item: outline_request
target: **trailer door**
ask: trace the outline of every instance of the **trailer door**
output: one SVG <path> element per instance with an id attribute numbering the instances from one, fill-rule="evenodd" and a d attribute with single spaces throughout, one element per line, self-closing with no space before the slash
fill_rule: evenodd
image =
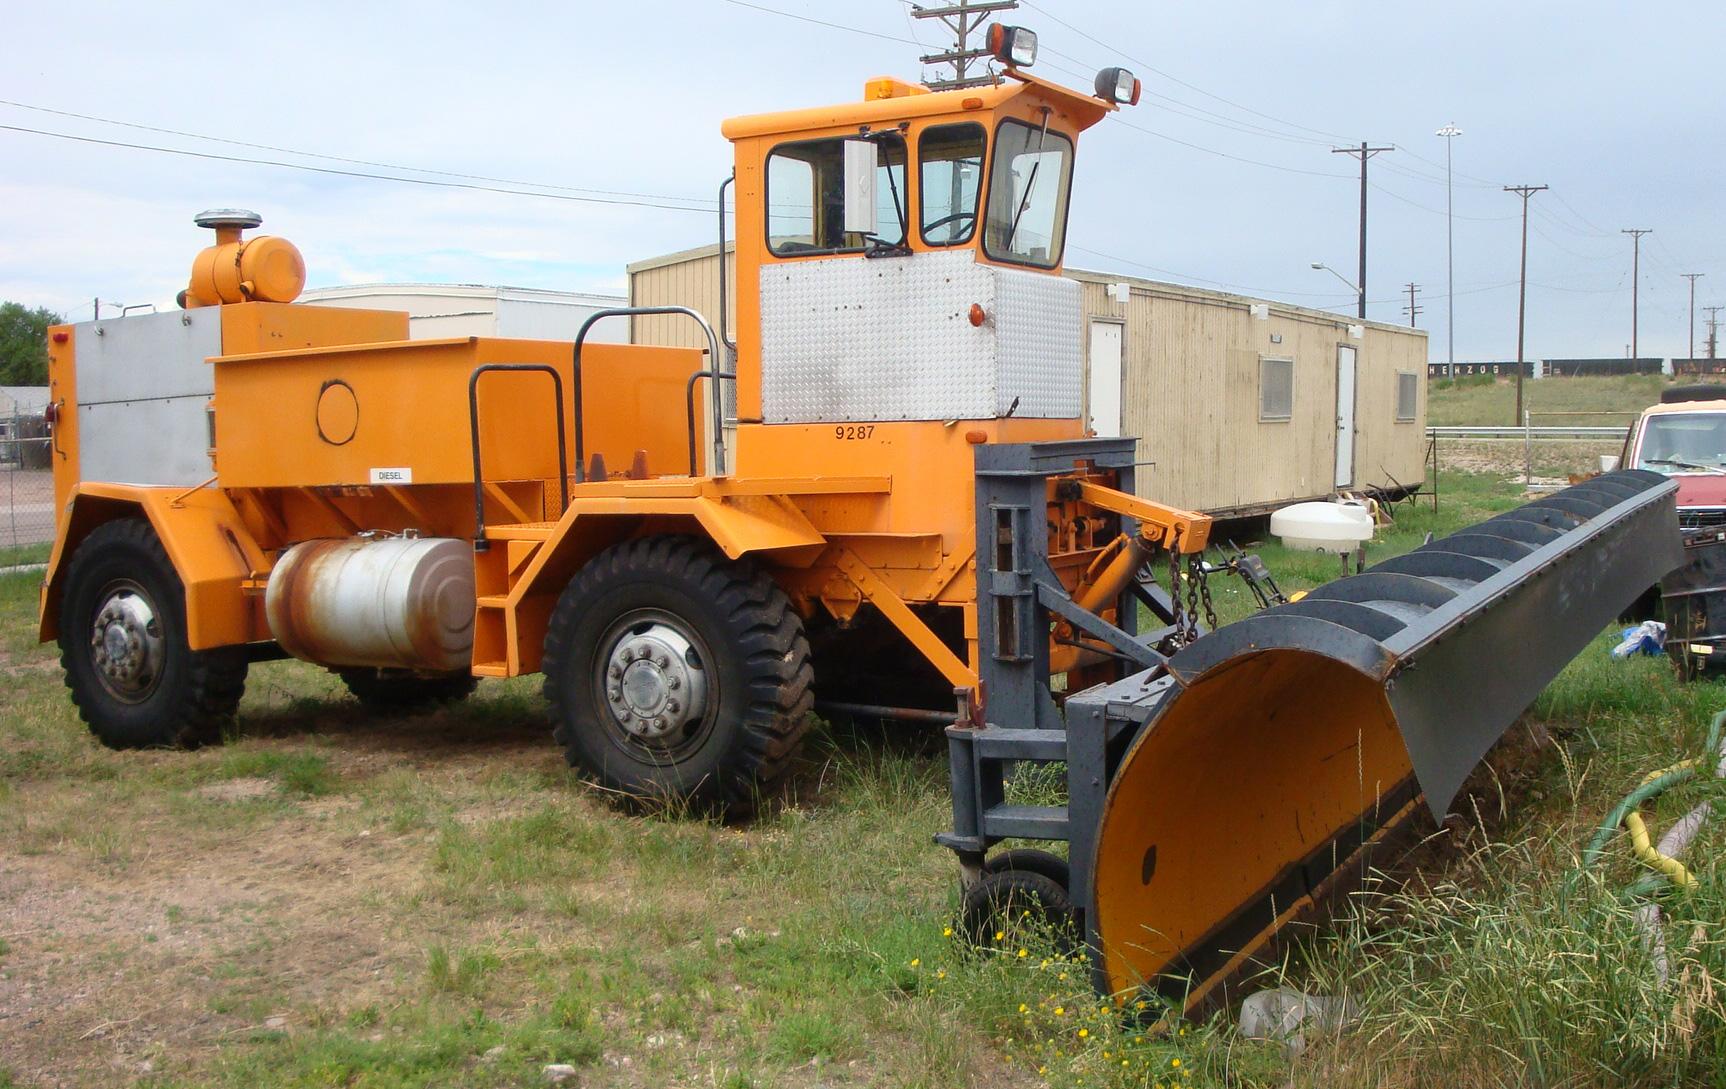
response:
<path id="1" fill-rule="evenodd" d="M 1339 345 L 1337 353 L 1337 381 L 1335 487 L 1339 489 L 1351 486 L 1354 482 L 1355 409 L 1357 348 L 1350 345 Z"/>
<path id="2" fill-rule="evenodd" d="M 1088 351 L 1089 426 L 1099 437 L 1118 437 L 1122 434 L 1121 403 L 1123 326 L 1117 322 L 1093 320 L 1089 324 Z"/>

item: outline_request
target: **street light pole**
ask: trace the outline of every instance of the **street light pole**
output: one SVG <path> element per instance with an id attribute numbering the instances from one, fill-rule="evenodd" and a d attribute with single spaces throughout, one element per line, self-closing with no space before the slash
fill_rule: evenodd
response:
<path id="1" fill-rule="evenodd" d="M 1336 270 L 1321 262 L 1312 262 L 1310 266 L 1312 269 L 1326 271 L 1333 275 L 1353 292 L 1357 294 L 1362 294 L 1361 289 L 1353 282 Z"/>
<path id="2" fill-rule="evenodd" d="M 1447 232 L 1447 292 L 1448 360 L 1447 377 L 1455 379 L 1454 327 L 1454 212 L 1452 188 L 1452 147 L 1454 138 L 1463 133 L 1453 122 L 1437 131 L 1436 135 L 1446 139 Z"/>

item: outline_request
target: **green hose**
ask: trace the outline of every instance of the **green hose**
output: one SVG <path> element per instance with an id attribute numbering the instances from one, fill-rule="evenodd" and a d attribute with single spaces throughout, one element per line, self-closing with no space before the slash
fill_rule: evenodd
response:
<path id="1" fill-rule="evenodd" d="M 1685 767 L 1667 772 L 1645 782 L 1630 793 L 1615 807 L 1603 821 L 1584 853 L 1582 863 L 1584 870 L 1594 864 L 1627 815 L 1649 799 L 1661 794 L 1672 786 L 1696 776 L 1694 767 Z"/>
<path id="2" fill-rule="evenodd" d="M 1718 759 L 1720 738 L 1726 723 L 1726 710 L 1722 710 L 1711 721 L 1705 748 L 1706 756 L 1686 761 L 1653 775 L 1628 794 L 1601 823 L 1582 858 L 1582 868 L 1587 869 L 1595 863 L 1628 814 L 1634 811 L 1645 801 L 1658 795 L 1673 786 L 1694 777 L 1698 767 L 1711 759 Z M 1667 883 L 1661 875 L 1649 875 L 1640 879 L 1626 890 L 1625 896 L 1641 895 L 1657 890 Z"/>

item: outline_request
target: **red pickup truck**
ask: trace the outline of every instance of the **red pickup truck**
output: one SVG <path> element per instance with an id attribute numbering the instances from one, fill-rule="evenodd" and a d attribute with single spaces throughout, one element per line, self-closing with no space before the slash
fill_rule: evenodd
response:
<path id="1" fill-rule="evenodd" d="M 1677 386 L 1663 392 L 1660 404 L 1647 408 L 1627 435 L 1621 465 L 1664 473 L 1678 481 L 1677 507 L 1688 563 L 1664 579 L 1659 587 L 1660 615 L 1667 625 L 1667 651 L 1686 676 L 1708 668 L 1726 669 L 1726 385 Z"/>

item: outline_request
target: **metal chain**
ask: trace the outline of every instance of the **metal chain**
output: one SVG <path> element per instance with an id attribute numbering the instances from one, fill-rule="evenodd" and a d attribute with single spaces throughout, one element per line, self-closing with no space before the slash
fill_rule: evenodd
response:
<path id="1" fill-rule="evenodd" d="M 1172 612 L 1171 625 L 1173 629 L 1172 642 L 1177 647 L 1186 645 L 1192 638 L 1183 611 L 1180 586 L 1181 576 L 1177 554 L 1172 538 L 1166 551 L 1169 580 L 1169 594 Z"/>
<path id="2" fill-rule="evenodd" d="M 1189 643 L 1199 638 L 1200 594 L 1200 581 L 1191 558 L 1189 556 L 1186 580 L 1187 610 L 1187 618 L 1188 630 L 1186 640 Z"/>
<path id="3" fill-rule="evenodd" d="M 1211 591 L 1208 582 L 1208 574 L 1202 555 L 1190 557 L 1189 562 L 1191 571 L 1196 575 L 1206 624 L 1208 631 L 1216 631 L 1219 626 Z"/>

